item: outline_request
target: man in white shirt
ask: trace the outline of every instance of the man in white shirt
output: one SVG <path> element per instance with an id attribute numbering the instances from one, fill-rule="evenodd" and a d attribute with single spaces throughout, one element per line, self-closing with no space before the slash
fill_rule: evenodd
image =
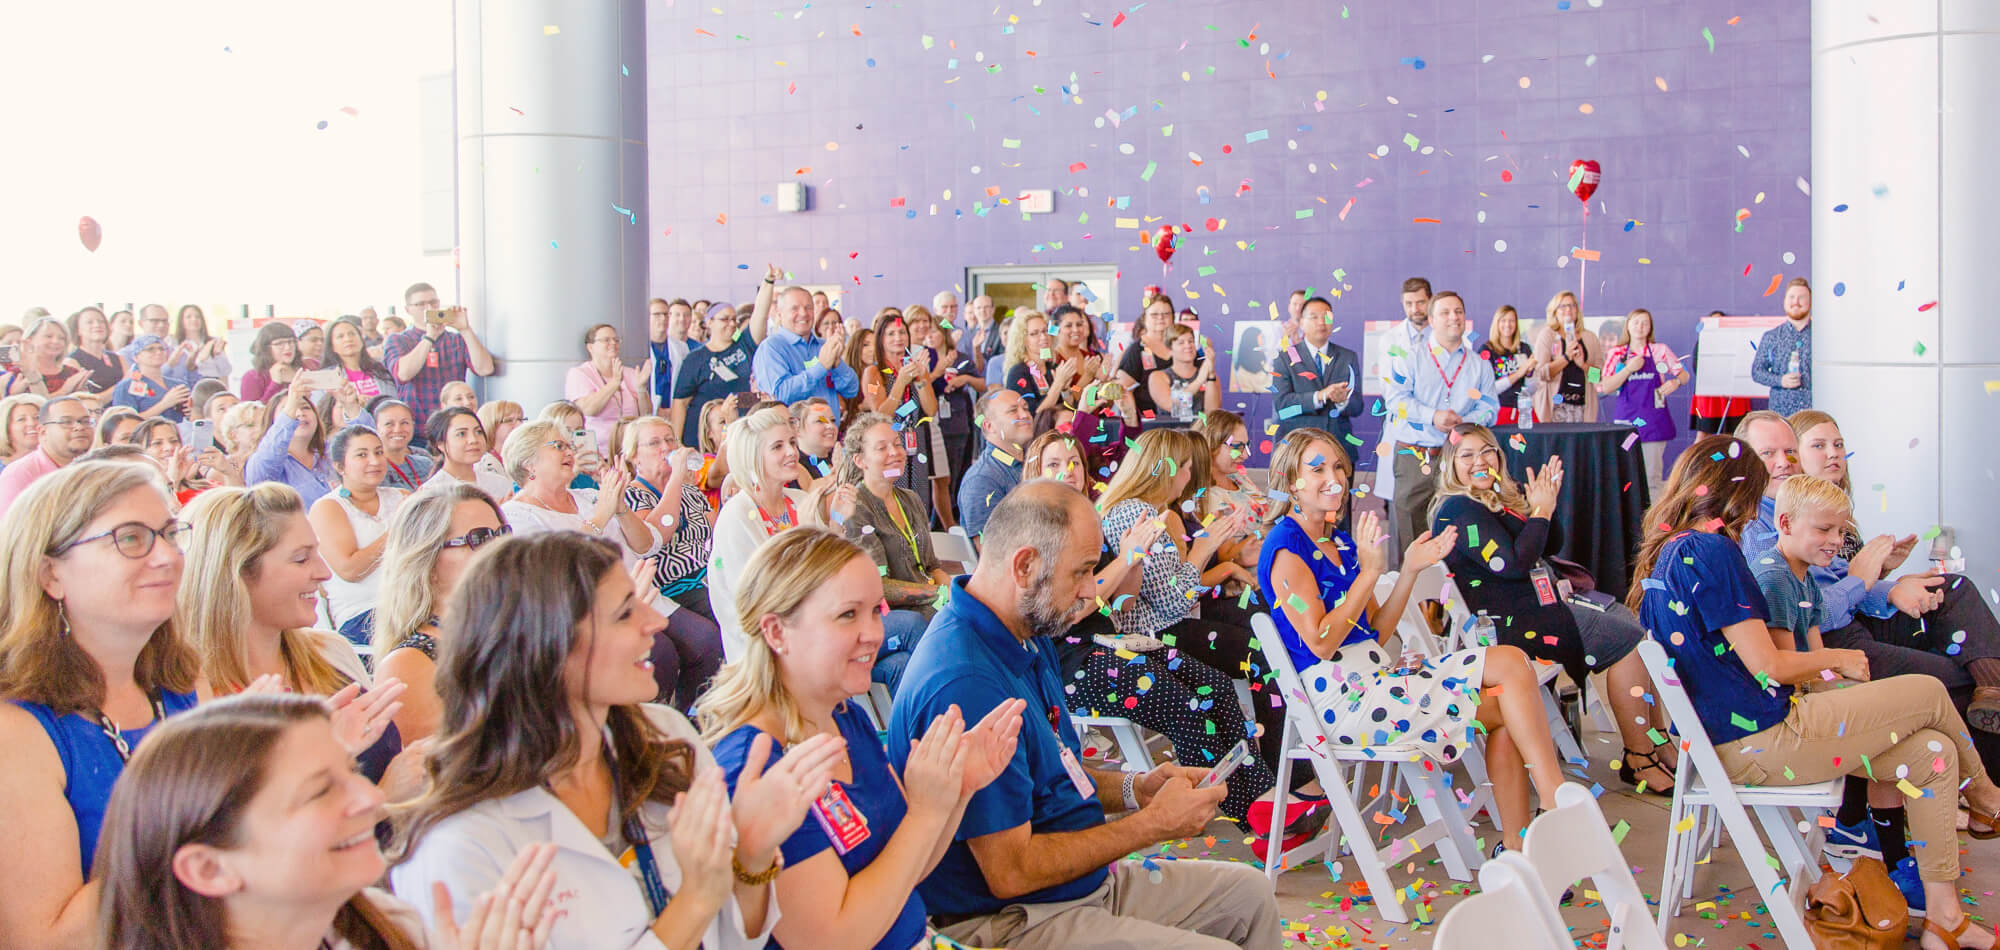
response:
<path id="1" fill-rule="evenodd" d="M 1435 469 L 1452 428 L 1464 421 L 1492 426 L 1498 415 L 1493 367 L 1465 341 L 1466 304 L 1456 292 L 1445 292 L 1431 299 L 1426 291 L 1429 331 L 1412 352 L 1398 347 L 1384 363 L 1385 442 L 1393 442 L 1395 549 L 1405 548 L 1425 530 L 1430 503 L 1435 494 Z"/>

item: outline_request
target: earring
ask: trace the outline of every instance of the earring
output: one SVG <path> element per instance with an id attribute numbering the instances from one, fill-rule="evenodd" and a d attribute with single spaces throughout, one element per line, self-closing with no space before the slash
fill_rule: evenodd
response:
<path id="1" fill-rule="evenodd" d="M 65 639 L 71 637 L 71 627 L 67 617 L 66 608 L 66 602 L 58 600 L 58 610 L 60 626 L 59 636 Z"/>

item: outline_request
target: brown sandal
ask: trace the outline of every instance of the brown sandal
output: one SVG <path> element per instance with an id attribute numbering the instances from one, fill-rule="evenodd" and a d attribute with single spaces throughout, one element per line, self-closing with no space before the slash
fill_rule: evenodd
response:
<path id="1" fill-rule="evenodd" d="M 2000 836 L 2000 819 L 1994 815 L 1983 812 L 1968 802 L 1966 808 L 1969 817 L 1967 831 L 1972 838 L 1979 840 L 1989 840 Z"/>
<path id="2" fill-rule="evenodd" d="M 1933 920 L 1926 918 L 1925 923 L 1925 929 L 1939 936 L 1947 945 L 1948 950 L 1961 950 L 1958 940 L 1967 930 L 1972 922 L 1969 915 L 1962 919 L 1960 924 L 1948 932 Z"/>

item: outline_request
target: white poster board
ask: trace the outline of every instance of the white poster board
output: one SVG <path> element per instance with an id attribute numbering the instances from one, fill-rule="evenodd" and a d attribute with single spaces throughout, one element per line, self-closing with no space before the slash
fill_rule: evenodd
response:
<path id="1" fill-rule="evenodd" d="M 1763 398 L 1769 395 L 1770 387 L 1755 382 L 1751 377 L 1756 345 L 1763 335 L 1786 318 L 1780 317 L 1733 316 L 1711 317 L 1699 320 L 1695 350 L 1697 362 L 1694 392 L 1699 396 L 1730 396 Z"/>

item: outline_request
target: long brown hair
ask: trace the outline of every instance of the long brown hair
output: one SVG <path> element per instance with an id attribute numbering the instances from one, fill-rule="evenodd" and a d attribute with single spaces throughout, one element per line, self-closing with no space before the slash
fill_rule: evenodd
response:
<path id="1" fill-rule="evenodd" d="M 4 611 L 4 626 L 0 626 L 0 698 L 42 704 L 58 715 L 100 708 L 105 701 L 106 681 L 100 666 L 68 633 L 61 605 L 47 595 L 40 580 L 45 561 L 79 538 L 90 523 L 132 490 L 150 489 L 164 493 L 163 480 L 155 467 L 115 461 L 77 462 L 39 479 L 21 494 L 0 524 L 0 611 Z M 138 687 L 150 693 L 162 690 L 183 693 L 193 691 L 199 670 L 199 660 L 171 617 L 161 624 L 138 654 L 132 674 Z M 122 597 L 121 591 L 104 591 L 90 596 Z"/>
<path id="2" fill-rule="evenodd" d="M 1642 600 L 1644 580 L 1649 578 L 1667 541 L 1690 529 L 1714 530 L 1733 541 L 1738 540 L 1742 526 L 1756 517 L 1768 477 L 1762 461 L 1746 442 L 1729 436 L 1712 435 L 1703 437 L 1681 453 L 1670 474 L 1661 498 L 1647 511 L 1645 531 L 1625 604 L 1636 612 Z"/>
<path id="3" fill-rule="evenodd" d="M 1425 518 L 1432 518 L 1444 499 L 1453 495 L 1467 496 L 1497 514 L 1505 507 L 1525 511 L 1528 505 L 1522 489 L 1507 470 L 1503 459 L 1493 470 L 1494 485 L 1487 489 L 1477 488 L 1458 477 L 1454 455 L 1456 448 L 1465 438 L 1479 438 L 1499 451 L 1505 450 L 1491 429 L 1477 423 L 1462 423 L 1452 429 L 1436 478 L 1437 493 Z"/>
<path id="4" fill-rule="evenodd" d="M 198 894 L 178 882 L 172 866 L 178 849 L 193 843 L 226 849 L 242 846 L 246 811 L 269 776 L 269 758 L 288 730 L 301 723 L 330 717 L 322 700 L 293 694 L 254 694 L 217 700 L 166 721 L 139 747 L 112 790 L 94 864 L 103 887 L 98 916 L 103 950 L 173 950 L 185 947 L 228 947 L 229 929 L 223 901 Z M 331 933 L 362 950 L 414 950 L 418 945 L 359 891 L 335 915 Z"/>
<path id="5" fill-rule="evenodd" d="M 1309 461 L 1303 453 L 1313 442 L 1324 442 L 1335 450 L 1332 459 L 1343 471 L 1349 490 L 1353 488 L 1354 470 L 1352 461 L 1339 441 L 1328 431 L 1313 427 L 1302 427 L 1288 432 L 1271 455 L 1268 484 L 1274 497 L 1282 492 L 1284 499 L 1273 504 L 1265 519 L 1266 526 L 1273 525 L 1290 514 L 1294 506 L 1291 496 L 1301 468 Z"/>
<path id="6" fill-rule="evenodd" d="M 546 785 L 578 763 L 581 746 L 563 686 L 565 662 L 580 646 L 580 629 L 593 613 L 598 585 L 610 572 L 624 569 L 615 546 L 571 531 L 510 536 L 482 548 L 452 594 L 442 624 L 436 682 L 443 709 L 436 745 L 427 763 L 429 783 L 424 794 L 401 811 L 392 861 L 406 861 L 427 831 L 442 820 L 480 804 Z M 619 793 L 617 825 L 648 801 L 668 803 L 689 787 L 696 755 L 689 742 L 667 739 L 638 706 L 613 706 L 607 723 Z"/>

